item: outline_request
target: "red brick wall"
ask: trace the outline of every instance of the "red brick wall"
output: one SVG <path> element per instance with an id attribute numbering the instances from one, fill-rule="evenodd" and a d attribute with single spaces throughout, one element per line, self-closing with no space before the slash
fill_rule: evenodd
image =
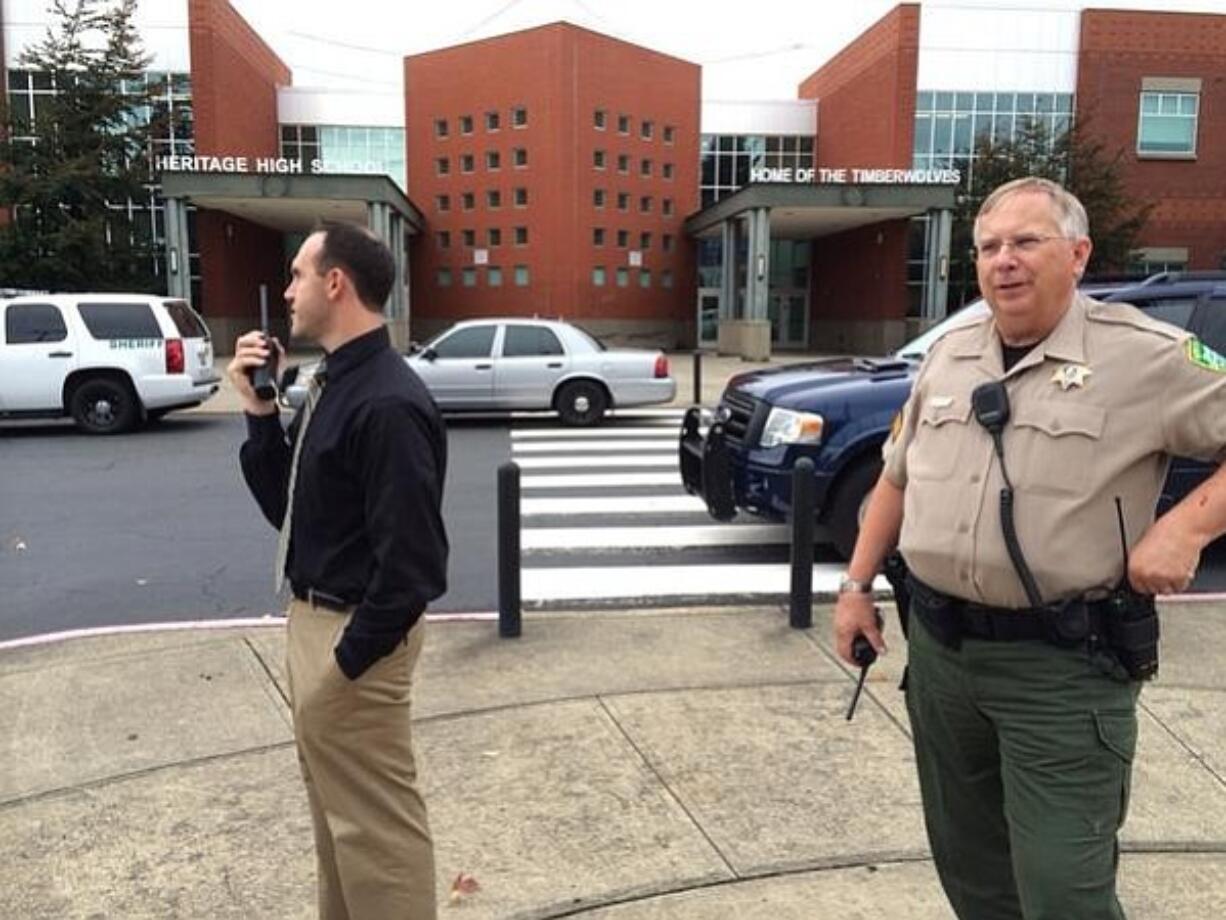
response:
<path id="1" fill-rule="evenodd" d="M 426 214 L 427 228 L 412 252 L 413 316 L 439 321 L 481 315 L 559 315 L 578 319 L 690 321 L 694 315 L 693 254 L 681 228 L 684 218 L 698 208 L 700 67 L 566 24 L 560 23 L 410 57 L 405 60 L 406 123 L 409 195 Z M 473 264 L 472 251 L 463 245 L 462 230 L 475 230 L 477 248 L 490 248 L 490 262 L 503 268 L 502 287 L 489 288 L 484 267 L 477 267 L 478 286 L 464 288 L 460 270 Z M 614 276 L 644 232 L 651 233 L 651 245 L 643 254 L 643 266 L 651 271 L 651 287 L 640 288 L 638 268 L 630 268 L 630 287 L 616 288 Z M 527 288 L 514 285 L 514 266 L 528 265 L 531 282 Z M 525 107 L 529 122 L 522 129 L 511 126 L 512 108 Z M 495 133 L 485 130 L 485 113 L 497 110 L 502 124 Z M 592 285 L 592 268 L 605 265 L 608 279 L 604 288 Z M 488 189 L 501 190 L 502 207 L 490 210 L 484 198 Z M 519 248 L 513 244 L 515 226 L 528 227 L 529 243 Z M 498 150 L 502 166 L 494 172 L 485 168 L 485 153 Z M 528 167 L 514 168 L 512 149 L 528 150 Z M 618 154 L 631 156 L 631 172 L 622 176 L 616 168 Z M 527 207 L 513 205 L 513 190 L 520 186 L 528 191 Z M 452 287 L 438 287 L 438 268 L 452 269 Z M 486 247 L 487 229 L 502 230 L 502 245 Z M 476 195 L 476 209 L 466 212 L 460 207 L 464 191 Z M 631 134 L 617 133 L 618 114 L 630 115 Z M 440 229 L 451 232 L 451 248 L 440 250 L 436 238 Z M 447 119 L 450 134 L 444 140 L 436 137 L 435 120 Z M 461 115 L 473 116 L 473 135 L 460 134 Z M 639 130 L 644 118 L 653 122 L 654 137 L 644 141 Z M 435 202 L 439 194 L 450 195 L 451 211 L 440 213 Z M 474 156 L 474 173 L 460 172 L 461 155 Z M 606 129 L 594 129 L 595 109 L 606 111 Z M 605 228 L 606 244 L 593 246 L 593 227 Z M 605 150 L 606 168 L 593 168 L 594 150 Z M 596 187 L 607 193 L 603 210 L 592 205 Z M 628 231 L 631 246 L 617 248 L 617 230 Z M 617 210 L 618 192 L 631 196 L 628 211 Z M 451 173 L 440 177 L 435 162 L 447 157 Z M 660 285 L 663 271 L 672 270 L 673 288 Z M 640 171 L 643 158 L 651 159 L 652 174 L 645 178 Z M 662 252 L 662 235 L 672 235 L 673 251 Z M 639 210 L 642 196 L 651 196 L 650 212 Z M 673 142 L 663 142 L 664 126 L 673 128 Z M 663 164 L 672 164 L 673 178 L 663 179 Z M 672 215 L 663 215 L 663 200 L 672 200 Z"/>
<path id="2" fill-rule="evenodd" d="M 195 148 L 197 155 L 278 156 L 279 142 L 276 89 L 292 82 L 290 70 L 226 0 L 189 0 L 189 20 Z M 284 278 L 282 236 L 225 213 L 201 211 L 196 218 L 202 271 L 202 303 L 197 305 L 206 316 L 252 316 L 258 309 L 258 284 L 269 283 L 271 311 L 277 312 Z M 226 223 L 235 229 L 228 241 L 224 231 Z"/>
<path id="3" fill-rule="evenodd" d="M 1226 256 L 1226 15 L 1089 10 L 1082 12 L 1077 91 L 1077 117 L 1113 151 L 1122 150 L 1121 167 L 1126 184 L 1136 198 L 1157 204 L 1139 242 L 1145 246 L 1189 248 L 1189 268 L 1211 269 L 1223 267 Z M 1195 160 L 1144 159 L 1136 154 L 1140 94 L 1144 77 L 1200 78 L 1202 82 Z"/>
<path id="4" fill-rule="evenodd" d="M 910 168 L 912 161 L 920 15 L 919 4 L 903 4 L 896 7 L 799 85 L 798 97 L 818 100 L 818 135 L 815 146 L 817 166 L 833 168 L 869 167 Z M 812 319 L 898 319 L 906 316 L 906 220 L 817 239 L 813 244 L 811 306 Z"/>

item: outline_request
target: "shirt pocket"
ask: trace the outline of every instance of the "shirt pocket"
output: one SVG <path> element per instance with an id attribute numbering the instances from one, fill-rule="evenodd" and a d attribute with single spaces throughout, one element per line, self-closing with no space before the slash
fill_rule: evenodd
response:
<path id="1" fill-rule="evenodd" d="M 1054 400 L 1037 400 L 1018 405 L 1013 412 L 1012 434 L 1017 440 L 1016 449 L 1008 449 L 1010 433 L 1006 430 L 1006 455 L 1010 460 L 1009 474 L 1020 490 L 1062 495 L 1082 494 L 1086 490 L 1098 451 L 1106 419 L 1106 410 L 1099 406 Z"/>
<path id="2" fill-rule="evenodd" d="M 920 480 L 947 480 L 955 471 L 959 454 L 967 447 L 967 430 L 971 409 L 970 402 L 956 398 L 947 403 L 938 403 L 930 400 L 921 405 L 917 429 L 907 455 L 907 476 Z"/>

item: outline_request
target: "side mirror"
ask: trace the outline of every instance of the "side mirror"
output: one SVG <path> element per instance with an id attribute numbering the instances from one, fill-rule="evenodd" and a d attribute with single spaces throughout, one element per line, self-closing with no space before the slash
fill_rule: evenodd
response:
<path id="1" fill-rule="evenodd" d="M 423 359 L 430 362 L 434 362 L 438 357 L 437 353 L 432 347 L 428 347 L 421 350 L 421 355 Z"/>

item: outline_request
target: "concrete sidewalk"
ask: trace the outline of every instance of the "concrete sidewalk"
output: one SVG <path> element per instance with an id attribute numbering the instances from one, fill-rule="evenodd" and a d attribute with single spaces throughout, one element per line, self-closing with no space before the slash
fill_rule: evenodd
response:
<path id="1" fill-rule="evenodd" d="M 482 886 L 442 915 L 472 918 L 738 919 L 950 918 L 927 854 L 902 696 L 895 689 L 905 654 L 901 641 L 873 672 L 854 723 L 843 721 L 853 678 L 830 653 L 828 610 L 820 607 L 812 631 L 789 630 L 783 609 L 527 616 L 519 640 L 498 640 L 494 622 L 431 622 L 416 689 L 416 739 L 437 848 L 439 893 L 444 904 L 454 876 L 467 872 Z M 307 807 L 296 765 L 285 693 L 282 623 L 263 628 L 160 632 L 82 639 L 0 651 L 0 855 L 0 918 L 312 918 L 314 858 Z M 1163 677 L 1142 694 L 1141 745 L 1121 873 L 1122 896 L 1133 920 L 1204 920 L 1222 915 L 1226 882 L 1226 605 L 1205 603 L 1165 608 Z"/>

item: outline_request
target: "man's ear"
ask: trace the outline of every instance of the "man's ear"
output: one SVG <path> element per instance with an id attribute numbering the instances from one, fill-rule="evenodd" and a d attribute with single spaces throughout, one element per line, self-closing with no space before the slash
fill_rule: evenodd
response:
<path id="1" fill-rule="evenodd" d="M 326 294 L 331 299 L 337 299 L 343 294 L 345 285 L 347 281 L 343 271 L 338 267 L 333 267 L 326 272 L 324 281 Z"/>

